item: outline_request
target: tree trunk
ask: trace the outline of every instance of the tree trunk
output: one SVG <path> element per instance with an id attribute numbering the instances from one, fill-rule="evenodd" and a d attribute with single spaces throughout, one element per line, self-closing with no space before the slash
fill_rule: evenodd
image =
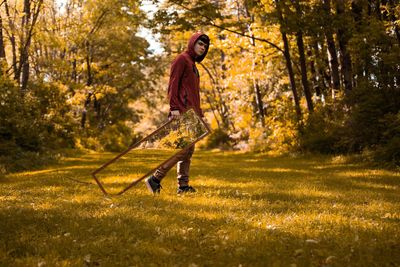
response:
<path id="1" fill-rule="evenodd" d="M 86 56 L 87 74 L 87 78 L 86 85 L 91 87 L 93 80 L 91 69 L 91 51 L 90 42 L 88 41 L 86 41 Z"/>
<path id="2" fill-rule="evenodd" d="M 304 46 L 303 35 L 301 28 L 301 24 L 296 34 L 296 40 L 298 48 L 301 72 L 301 77 L 303 88 L 304 93 L 306 100 L 309 113 L 312 113 L 314 108 L 313 109 L 312 95 L 309 86 L 307 75 L 307 70 L 306 63 Z M 298 0 L 295 1 L 295 6 L 296 12 L 299 18 L 300 19 L 301 19 L 301 15 L 302 13 L 300 5 L 298 1 Z"/>
<path id="3" fill-rule="evenodd" d="M 28 51 L 30 44 L 29 31 L 30 33 L 30 25 L 31 13 L 30 0 L 24 0 L 24 5 L 23 10 L 24 14 L 22 18 L 22 34 L 21 38 L 19 52 L 20 50 L 20 56 L 18 72 L 18 78 L 20 86 L 21 93 L 23 94 L 26 92 L 28 79 L 29 79 L 29 58 Z"/>
<path id="4" fill-rule="evenodd" d="M 265 120 L 264 107 L 261 94 L 260 87 L 257 79 L 254 79 L 254 87 L 255 93 L 254 91 L 255 97 L 255 99 L 258 111 L 259 118 L 261 122 L 262 127 L 264 128 L 265 126 Z"/>
<path id="5" fill-rule="evenodd" d="M 85 44 L 86 46 L 86 57 L 87 77 L 86 84 L 89 88 L 91 86 L 93 82 L 93 78 L 91 68 L 91 51 L 90 42 L 87 40 Z M 87 117 L 88 108 L 89 108 L 93 94 L 94 93 L 90 90 L 87 94 L 86 100 L 85 100 L 81 118 L 81 128 L 85 128 Z"/>
<path id="6" fill-rule="evenodd" d="M 329 71 L 329 64 L 328 53 L 324 53 L 320 51 L 327 51 L 325 37 L 324 35 L 322 38 L 318 40 L 314 40 L 310 49 L 311 49 L 311 55 L 314 55 L 314 63 L 315 69 L 322 95 L 325 96 L 327 92 L 331 89 L 331 77 Z"/>
<path id="7" fill-rule="evenodd" d="M 294 74 L 291 61 L 290 50 L 285 28 L 284 24 L 284 20 L 282 14 L 279 4 L 279 0 L 275 0 L 276 7 L 278 18 L 280 25 L 280 31 L 282 36 L 282 40 L 284 45 L 284 55 L 288 72 L 292 91 L 295 104 L 295 108 L 298 122 L 301 122 L 302 116 L 302 114 L 300 106 L 300 102 L 297 91 Z"/>
<path id="8" fill-rule="evenodd" d="M 6 56 L 5 51 L 4 41 L 3 36 L 3 24 L 1 14 L 0 16 L 0 59 L 3 60 L 4 60 Z"/>
<path id="9" fill-rule="evenodd" d="M 17 49 L 15 35 L 15 26 L 13 21 L 10 15 L 9 8 L 7 0 L 5 0 L 4 3 L 5 10 L 8 21 L 9 26 L 10 30 L 10 33 L 8 33 L 8 37 L 10 41 L 11 45 L 12 57 L 12 67 L 14 76 L 14 80 L 18 81 L 19 77 L 19 75 L 17 76 L 18 69 L 17 64 Z"/>
<path id="10" fill-rule="evenodd" d="M 259 80 L 256 78 L 254 73 L 257 65 L 255 52 L 256 44 L 256 40 L 253 32 L 251 28 L 251 24 L 247 24 L 247 31 L 248 31 L 250 36 L 251 36 L 250 42 L 252 46 L 253 59 L 252 66 L 252 74 L 254 94 L 257 109 L 257 113 L 260 121 L 263 128 L 265 127 L 265 121 L 264 106 L 261 93 L 259 84 Z M 254 16 L 251 15 L 248 7 L 245 3 L 245 9 L 247 18 L 249 18 L 252 24 L 254 21 Z"/>
<path id="11" fill-rule="evenodd" d="M 265 121 L 264 106 L 262 98 L 262 96 L 259 84 L 259 80 L 255 77 L 254 72 L 256 65 L 256 63 L 254 59 L 253 61 L 252 70 L 253 74 L 252 77 L 253 81 L 253 85 L 255 100 L 257 108 L 257 113 L 260 121 L 263 128 L 265 127 Z M 253 50 L 255 47 L 255 41 L 253 40 L 252 46 L 253 44 Z"/>
<path id="12" fill-rule="evenodd" d="M 2 18 L 0 15 L 0 76 L 2 76 L 4 75 L 6 70 L 4 68 L 6 64 L 6 58 L 4 42 L 3 35 L 3 31 Z"/>
<path id="13" fill-rule="evenodd" d="M 282 31 L 282 38 L 284 45 L 285 52 L 284 54 L 286 62 L 286 64 L 289 76 L 291 87 L 294 99 L 296 112 L 298 121 L 300 121 L 302 117 L 300 106 L 300 103 L 297 91 L 295 80 L 295 78 L 291 62 L 291 58 L 289 48 L 288 40 L 285 32 Z"/>
<path id="14" fill-rule="evenodd" d="M 24 9 L 23 7 L 24 14 L 22 18 L 22 25 L 21 23 L 22 32 L 19 49 L 20 53 L 20 59 L 17 72 L 17 76 L 20 86 L 21 93 L 25 94 L 29 78 L 29 51 L 34 27 L 38 18 L 43 0 L 38 0 L 40 1 L 34 3 L 33 12 L 33 17 L 31 10 L 31 4 L 30 0 L 24 0 Z"/>
<path id="15" fill-rule="evenodd" d="M 328 21 L 327 24 L 330 24 L 325 27 L 325 35 L 327 43 L 328 54 L 331 79 L 332 95 L 334 98 L 336 93 L 340 90 L 340 85 L 339 64 L 338 59 L 337 52 L 334 39 L 333 36 L 332 30 L 330 25 L 331 21 Z M 331 9 L 330 0 L 324 0 L 324 9 L 326 17 L 332 18 L 331 12 Z"/>
<path id="16" fill-rule="evenodd" d="M 312 46 L 310 46 L 308 51 L 308 55 L 311 60 L 309 60 L 310 71 L 312 76 L 312 81 L 315 92 L 318 97 L 322 97 L 322 81 L 321 76 L 319 72 L 318 63 L 317 65 L 316 58 L 317 60 L 319 56 L 318 49 L 318 45 L 316 41 L 314 41 Z M 313 49 L 314 51 L 314 57 L 313 54 Z"/>
<path id="17" fill-rule="evenodd" d="M 301 76 L 303 88 L 306 99 L 308 110 L 311 114 L 313 112 L 313 108 L 312 95 L 310 91 L 307 75 L 306 61 L 305 56 L 303 39 L 301 30 L 296 35 L 298 49 L 299 51 L 299 55 L 301 71 Z"/>
<path id="18" fill-rule="evenodd" d="M 82 112 L 81 121 L 81 128 L 85 128 L 87 116 L 87 110 L 89 107 L 91 102 L 92 94 L 90 91 L 87 95 L 87 96 L 84 103 L 84 108 Z"/>
<path id="19" fill-rule="evenodd" d="M 355 67 L 352 71 L 357 74 L 355 76 L 353 79 L 353 86 L 356 86 L 358 81 L 362 78 L 367 79 L 368 79 L 370 70 L 371 62 L 371 53 L 364 53 L 364 56 L 360 57 L 356 62 L 358 61 L 360 63 L 356 64 L 355 63 Z M 371 20 L 370 16 L 371 12 L 370 10 L 367 10 L 367 14 L 369 14 L 365 17 L 363 17 L 363 7 L 360 2 L 354 1 L 351 4 L 351 8 L 352 16 L 354 20 L 355 24 L 355 29 L 354 27 L 355 32 L 359 32 L 362 31 L 362 27 L 364 19 L 365 20 Z M 371 6 L 368 2 L 367 7 L 367 9 Z M 367 42 L 367 39 L 364 39 L 364 42 Z"/>
<path id="20" fill-rule="evenodd" d="M 340 59 L 341 63 L 341 71 L 344 83 L 345 94 L 347 94 L 352 90 L 353 86 L 352 67 L 351 56 L 347 49 L 349 38 L 350 33 L 346 30 L 346 26 L 342 23 L 337 29 L 337 33 L 340 51 L 341 55 Z M 337 14 L 340 18 L 340 16 L 345 14 L 345 5 L 344 0 L 336 0 L 336 6 Z"/>
<path id="21" fill-rule="evenodd" d="M 253 85 L 254 93 L 258 114 L 259 119 L 263 128 L 265 127 L 265 121 L 264 106 L 262 98 L 262 96 L 259 84 L 259 80 L 253 75 Z M 256 63 L 253 59 L 253 65 L 252 70 L 253 68 L 253 73 L 256 66 Z"/>
<path id="22" fill-rule="evenodd" d="M 74 58 L 72 62 L 72 69 L 71 78 L 74 83 L 77 83 L 77 60 Z"/>
<path id="23" fill-rule="evenodd" d="M 25 93 L 27 89 L 27 86 L 29 78 L 29 72 L 30 66 L 28 58 L 28 54 L 26 53 L 24 56 L 25 62 L 23 63 L 21 77 L 21 86 L 20 84 L 21 92 L 24 93 Z"/>
<path id="24" fill-rule="evenodd" d="M 229 117 L 229 111 L 224 100 L 223 99 L 219 87 L 218 83 L 210 71 L 204 64 L 200 63 L 200 64 L 206 72 L 210 78 L 212 82 L 212 87 L 211 87 L 214 100 L 215 99 L 219 98 L 221 100 L 217 104 L 215 108 L 217 111 L 220 117 L 222 122 L 223 128 L 227 130 L 229 129 L 229 125 L 231 125 L 233 130 L 236 129 L 234 125 L 231 121 Z"/>

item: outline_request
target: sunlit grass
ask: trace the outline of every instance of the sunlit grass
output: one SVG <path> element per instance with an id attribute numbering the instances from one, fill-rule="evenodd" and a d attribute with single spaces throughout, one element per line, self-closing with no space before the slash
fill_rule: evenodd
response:
<path id="1" fill-rule="evenodd" d="M 175 169 L 165 178 L 161 196 L 151 196 L 142 182 L 120 197 L 104 197 L 98 187 L 94 185 L 90 173 L 114 155 L 110 153 L 89 153 L 79 157 L 67 158 L 60 164 L 41 170 L 11 174 L 0 178 L 0 266 L 241 266 L 400 266 L 400 174 L 355 163 L 347 164 L 343 158 L 320 157 L 270 157 L 258 154 L 211 152 L 197 151 L 193 159 L 191 184 L 198 189 L 198 193 L 182 196 L 176 196 Z M 113 183 L 121 182 L 116 175 L 120 171 L 128 177 L 139 175 L 165 155 L 150 153 L 135 158 L 141 167 L 135 170 L 129 157 L 105 176 L 104 180 Z M 147 164 L 146 157 L 152 158 Z M 130 183 L 130 178 L 122 182 Z M 83 184 L 75 181 L 91 183 Z"/>

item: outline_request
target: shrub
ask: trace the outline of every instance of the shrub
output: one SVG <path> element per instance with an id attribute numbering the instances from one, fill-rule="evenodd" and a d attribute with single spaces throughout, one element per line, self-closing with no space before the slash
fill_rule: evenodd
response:
<path id="1" fill-rule="evenodd" d="M 328 105 L 324 106 L 316 107 L 315 111 L 311 114 L 310 114 L 305 122 L 304 126 L 299 138 L 300 140 L 300 146 L 302 150 L 313 152 L 328 153 L 343 152 L 344 148 L 339 145 L 342 130 L 343 116 L 340 115 L 339 106 L 335 107 Z"/>
<path id="2" fill-rule="evenodd" d="M 2 78 L 0 82 L 1 91 L 0 98 L 0 140 L 8 146 L 20 147 L 24 151 L 31 151 L 36 152 L 63 147 L 73 147 L 74 124 L 72 118 L 68 116 L 69 107 L 66 103 L 65 88 L 56 84 L 43 84 L 31 85 L 29 90 L 26 94 L 21 95 L 17 86 L 10 81 Z M 0 154 L 4 155 L 4 149 L 0 149 Z"/>
<path id="3" fill-rule="evenodd" d="M 212 131 L 210 135 L 208 137 L 205 144 L 205 147 L 211 149 L 215 148 L 226 149 L 231 147 L 231 140 L 228 133 L 222 129 L 218 128 L 218 129 Z"/>
<path id="4" fill-rule="evenodd" d="M 265 122 L 266 128 L 261 130 L 253 129 L 251 130 L 249 139 L 251 148 L 257 151 L 269 151 L 277 153 L 285 153 L 298 147 L 298 125 L 296 121 L 293 102 L 289 97 L 283 95 L 278 98 L 269 102 L 269 105 L 266 114 Z"/>
<path id="5" fill-rule="evenodd" d="M 48 159 L 52 158 L 52 150 L 74 146 L 74 123 L 68 112 L 70 108 L 67 103 L 65 88 L 57 84 L 30 84 L 28 92 L 22 95 L 17 85 L 12 81 L 4 77 L 0 77 L 0 153 L 1 169 L 9 171 L 29 168 L 46 163 Z"/>
<path id="6" fill-rule="evenodd" d="M 381 138 L 385 128 L 384 124 L 381 119 L 382 119 L 387 111 L 387 102 L 385 99 L 384 91 L 367 84 L 368 83 L 363 83 L 353 90 L 353 91 L 346 101 L 350 107 L 348 111 L 349 116 L 345 124 L 345 130 L 343 133 L 341 140 L 341 145 L 347 147 L 350 152 L 359 152 L 364 149 L 373 148 L 381 142 Z"/>
<path id="7" fill-rule="evenodd" d="M 124 150 L 130 145 L 132 144 L 133 138 L 132 133 L 130 128 L 126 126 L 123 122 L 119 122 L 112 125 L 108 125 L 101 134 L 99 138 L 100 144 L 104 149 L 108 151 L 112 151 L 116 152 Z"/>
<path id="8" fill-rule="evenodd" d="M 383 143 L 378 146 L 374 156 L 375 160 L 381 162 L 387 162 L 395 166 L 400 166 L 400 111 L 396 114 L 392 114 L 390 113 L 385 115 L 381 122 L 385 125 L 386 129 L 383 133 L 382 138 Z"/>

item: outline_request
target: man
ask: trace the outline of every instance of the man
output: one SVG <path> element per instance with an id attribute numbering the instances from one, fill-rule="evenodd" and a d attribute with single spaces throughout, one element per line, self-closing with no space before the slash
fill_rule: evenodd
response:
<path id="1" fill-rule="evenodd" d="M 201 62 L 205 57 L 208 51 L 210 41 L 208 36 L 200 32 L 193 34 L 189 41 L 187 50 L 176 57 L 171 66 L 170 77 L 168 89 L 168 95 L 170 107 L 169 119 L 178 119 L 181 114 L 191 108 L 200 116 L 203 117 L 203 112 L 200 106 L 200 96 L 199 92 L 200 78 L 195 62 Z M 145 184 L 151 193 L 160 193 L 161 186 L 160 183 L 170 169 L 177 163 L 178 194 L 197 191 L 191 186 L 189 186 L 189 169 L 192 155 L 194 151 L 194 145 L 180 153 L 171 160 L 156 170 L 156 172 L 145 180 Z"/>

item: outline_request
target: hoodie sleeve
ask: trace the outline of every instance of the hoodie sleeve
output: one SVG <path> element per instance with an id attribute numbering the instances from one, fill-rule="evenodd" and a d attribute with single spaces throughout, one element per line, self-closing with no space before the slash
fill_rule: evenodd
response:
<path id="1" fill-rule="evenodd" d="M 185 60 L 183 56 L 178 56 L 174 61 L 171 66 L 169 83 L 168 90 L 168 95 L 170 106 L 170 110 L 177 110 L 181 111 L 179 97 L 179 93 L 180 89 L 181 81 L 185 68 Z"/>

